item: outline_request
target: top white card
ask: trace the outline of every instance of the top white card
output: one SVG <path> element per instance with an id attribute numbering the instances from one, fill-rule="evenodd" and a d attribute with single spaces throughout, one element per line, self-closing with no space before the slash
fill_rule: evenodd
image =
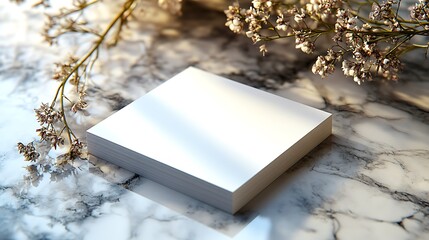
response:
<path id="1" fill-rule="evenodd" d="M 157 161 L 231 192 L 236 190 L 331 115 L 330 114 L 278 96 L 190 67 L 90 129 L 89 132 Z"/>

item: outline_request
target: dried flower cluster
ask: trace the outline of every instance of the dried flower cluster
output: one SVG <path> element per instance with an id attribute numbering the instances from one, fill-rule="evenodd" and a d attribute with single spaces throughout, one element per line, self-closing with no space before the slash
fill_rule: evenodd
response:
<path id="1" fill-rule="evenodd" d="M 39 134 L 41 140 L 50 143 L 52 147 L 56 149 L 60 145 L 64 145 L 64 139 L 61 135 L 62 131 L 67 127 L 64 125 L 59 133 L 56 128 L 56 127 L 61 121 L 64 115 L 64 114 L 60 112 L 55 110 L 50 106 L 46 103 L 42 103 L 42 105 L 37 109 L 35 109 L 37 119 L 41 126 L 42 127 L 36 130 Z"/>
<path id="2" fill-rule="evenodd" d="M 18 150 L 24 157 L 26 161 L 33 162 L 27 168 L 30 174 L 27 179 L 34 183 L 36 180 L 40 180 L 44 172 L 50 172 L 52 177 L 58 173 L 65 172 L 69 173 L 73 172 L 72 162 L 78 158 L 85 158 L 85 144 L 74 133 L 69 124 L 69 117 L 76 113 L 85 111 L 88 105 L 85 99 L 89 74 L 94 64 L 98 58 L 98 54 L 103 45 L 109 47 L 116 45 L 121 38 L 122 29 L 127 26 L 128 21 L 132 18 L 134 11 L 142 0 L 123 0 L 118 12 L 107 25 L 103 31 L 98 31 L 90 27 L 90 23 L 85 17 L 86 13 L 91 14 L 92 7 L 98 4 L 108 4 L 100 0 L 70 0 L 72 7 L 60 8 L 56 14 L 47 14 L 47 23 L 42 34 L 48 44 L 57 44 L 59 39 L 70 34 L 91 35 L 94 39 L 94 43 L 82 57 L 70 57 L 62 63 L 57 63 L 52 79 L 60 82 L 51 103 L 42 103 L 39 108 L 35 109 L 36 117 L 40 125 L 36 131 L 40 137 L 40 141 L 35 141 L 28 144 L 18 143 Z M 181 14 L 182 0 L 157 0 L 160 7 L 174 14 Z M 55 159 L 54 166 L 50 166 L 52 161 L 46 161 L 48 151 L 52 149 L 68 145 L 67 151 Z M 42 6 L 50 9 L 50 0 L 39 0 L 33 6 Z M 74 87 L 76 91 L 64 91 L 69 87 Z M 24 0 L 10 0 L 19 3 Z M 43 149 L 38 149 L 39 145 Z"/>
<path id="3" fill-rule="evenodd" d="M 25 144 L 21 143 L 22 142 L 18 143 L 18 149 L 19 153 L 24 155 L 26 161 L 36 161 L 40 155 L 38 152 L 36 152 L 34 145 L 33 147 L 33 142 L 28 143 L 30 144 L 24 145 Z"/>
<path id="4" fill-rule="evenodd" d="M 267 53 L 266 43 L 276 39 L 294 37 L 296 48 L 307 54 L 314 53 L 319 39 L 326 39 L 327 35 L 332 41 L 326 55 L 318 56 L 316 61 L 312 68 L 313 73 L 324 77 L 334 72 L 336 65 L 341 62 L 344 75 L 351 77 L 359 84 L 365 81 L 371 80 L 376 76 L 380 76 L 385 79 L 397 81 L 401 67 L 400 56 L 409 51 L 416 49 L 425 49 L 427 54 L 429 43 L 419 44 L 413 41 L 416 36 L 429 36 L 429 0 L 420 0 L 409 8 L 408 17 L 399 15 L 404 12 L 400 0 L 369 1 L 323 0 L 294 1 L 286 0 L 253 0 L 249 8 L 242 8 L 237 4 L 229 7 L 225 12 L 227 18 L 226 25 L 235 33 L 244 34 L 254 42 L 259 44 L 262 55 Z M 324 44 L 323 40 L 319 45 Z"/>
<path id="5" fill-rule="evenodd" d="M 100 34 L 95 30 L 88 26 L 88 22 L 85 18 L 85 12 L 92 6 L 101 0 L 72 0 L 72 7 L 66 8 L 61 8 L 58 13 L 52 14 L 47 14 L 47 22 L 44 29 L 43 34 L 45 39 L 50 45 L 57 43 L 57 40 L 63 35 L 73 33 L 81 33 L 97 35 Z M 49 7 L 49 2 L 46 1 L 42 1 L 42 6 Z"/>

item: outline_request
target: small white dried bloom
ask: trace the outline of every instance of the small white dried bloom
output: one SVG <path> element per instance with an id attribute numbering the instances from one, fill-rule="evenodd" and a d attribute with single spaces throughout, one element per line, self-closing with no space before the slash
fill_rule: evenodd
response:
<path id="1" fill-rule="evenodd" d="M 312 72 L 319 75 L 323 78 L 325 78 L 328 74 L 332 74 L 334 72 L 335 68 L 335 63 L 341 59 L 343 53 L 341 52 L 336 52 L 329 48 L 326 56 L 318 56 L 318 57 L 315 63 L 312 67 Z"/>
<path id="2" fill-rule="evenodd" d="M 258 33 L 254 33 L 251 38 L 254 43 L 256 43 L 262 40 L 261 37 L 262 36 Z"/>
<path id="3" fill-rule="evenodd" d="M 342 67 L 344 75 L 351 77 L 353 77 L 353 80 L 360 85 L 363 81 L 370 80 L 372 80 L 372 77 L 368 67 L 366 67 L 364 63 L 360 62 L 356 62 L 345 60 L 344 60 L 342 64 Z"/>
<path id="4" fill-rule="evenodd" d="M 309 34 L 305 34 L 297 32 L 296 33 L 295 37 L 296 49 L 300 49 L 305 53 L 309 54 L 313 53 L 315 49 L 315 45 L 314 42 L 312 42 L 308 35 Z"/>
<path id="5" fill-rule="evenodd" d="M 353 17 L 348 10 L 339 9 L 337 12 L 336 16 L 337 18 L 335 25 L 335 31 L 338 32 L 342 32 L 345 30 L 354 30 L 356 27 L 356 23 L 357 17 Z"/>
<path id="6" fill-rule="evenodd" d="M 398 73 L 401 67 L 401 63 L 397 57 L 391 56 L 390 55 L 388 56 L 382 57 L 379 61 L 379 65 L 382 76 L 386 79 L 397 81 L 399 77 L 398 78 Z"/>
<path id="7" fill-rule="evenodd" d="M 265 55 L 268 51 L 265 44 L 263 44 L 259 46 L 259 50 L 262 54 L 264 57 Z"/>
<path id="8" fill-rule="evenodd" d="M 298 23 L 304 22 L 303 21 L 306 16 L 304 9 L 301 8 L 299 13 L 298 11 L 297 11 L 294 16 L 294 20 Z"/>
<path id="9" fill-rule="evenodd" d="M 287 29 L 287 25 L 285 24 L 278 24 L 276 27 L 276 29 L 282 31 L 286 31 Z"/>
<path id="10" fill-rule="evenodd" d="M 296 45 L 296 48 L 299 49 L 305 53 L 310 54 L 314 52 L 315 48 L 315 46 L 313 42 L 309 41 L 306 41 Z"/>
<path id="11" fill-rule="evenodd" d="M 369 23 L 365 23 L 362 25 L 362 29 L 367 30 L 373 29 L 372 28 L 372 27 Z"/>
<path id="12" fill-rule="evenodd" d="M 241 15 L 241 11 L 239 6 L 237 5 L 232 5 L 234 6 L 229 6 L 229 8 L 228 9 L 224 11 L 227 17 L 227 20 L 225 24 L 229 29 L 235 33 L 241 33 L 244 27 L 244 24 L 242 20 L 240 20 L 244 17 Z"/>
<path id="13" fill-rule="evenodd" d="M 319 55 L 315 63 L 312 67 L 312 72 L 319 75 L 323 78 L 324 78 L 328 75 L 327 74 L 334 72 L 329 71 L 328 66 L 331 66 L 329 65 L 328 65 L 324 57 Z M 332 69 L 332 70 L 335 69 L 334 65 Z"/>
<path id="14" fill-rule="evenodd" d="M 355 72 L 355 67 L 353 63 L 351 61 L 345 60 L 342 63 L 342 69 L 344 73 L 344 75 L 349 76 L 354 76 L 356 71 Z"/>
<path id="15" fill-rule="evenodd" d="M 384 59 L 383 59 L 382 63 L 384 64 L 382 65 L 387 65 L 390 61 L 390 60 L 386 58 Z"/>
<path id="16" fill-rule="evenodd" d="M 368 43 L 368 41 L 365 41 L 363 46 L 362 49 L 365 53 L 366 55 L 371 56 L 373 53 L 375 49 L 376 44 L 374 43 Z"/>
<path id="17" fill-rule="evenodd" d="M 260 8 L 262 4 L 260 0 L 253 0 L 252 3 L 252 4 L 255 9 L 259 9 Z"/>
<path id="18" fill-rule="evenodd" d="M 399 2 L 397 2 L 392 0 L 388 0 L 386 1 L 381 2 L 383 3 L 379 3 L 376 1 L 373 3 L 372 8 L 369 14 L 369 18 L 372 20 L 378 21 L 383 23 L 384 25 L 388 25 L 392 31 L 397 31 L 401 29 L 400 23 L 399 23 L 395 13 L 397 11 L 391 7 Z"/>
<path id="19" fill-rule="evenodd" d="M 410 17 L 413 19 L 423 21 L 429 21 L 429 2 L 425 0 L 419 0 L 419 3 L 417 3 L 412 7 L 410 9 Z"/>
<path id="20" fill-rule="evenodd" d="M 315 2 L 313 1 L 311 2 L 313 3 L 308 3 L 305 5 L 306 9 L 305 9 L 308 14 L 311 15 L 315 15 L 318 11 L 319 13 L 320 8 L 321 7 L 317 4 L 312 2 Z"/>
<path id="21" fill-rule="evenodd" d="M 255 8 L 257 10 L 262 10 L 260 11 L 264 12 L 271 9 L 272 5 L 273 5 L 271 1 L 269 0 L 253 0 L 252 2 L 253 8 Z"/>
<path id="22" fill-rule="evenodd" d="M 281 13 L 277 16 L 276 25 L 277 23 L 276 28 L 278 30 L 285 31 L 287 30 L 287 26 L 283 13 Z"/>
<path id="23" fill-rule="evenodd" d="M 241 18 L 236 17 L 231 20 L 226 22 L 226 24 L 225 25 L 229 27 L 229 29 L 235 33 L 239 33 L 243 30 L 244 24 L 240 19 Z"/>
<path id="24" fill-rule="evenodd" d="M 363 59 L 362 53 L 360 51 L 356 51 L 356 49 L 353 54 L 353 58 L 357 60 L 358 61 L 362 61 Z"/>

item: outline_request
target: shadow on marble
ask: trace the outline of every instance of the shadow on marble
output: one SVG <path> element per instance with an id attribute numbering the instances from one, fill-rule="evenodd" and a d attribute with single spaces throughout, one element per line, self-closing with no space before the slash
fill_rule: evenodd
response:
<path id="1" fill-rule="evenodd" d="M 94 156 L 90 155 L 90 162 L 89 171 L 94 174 L 103 178 L 112 183 L 116 184 L 155 202 L 165 207 L 191 219 L 226 235 L 232 237 L 238 233 L 258 215 L 253 209 L 244 208 L 234 215 L 230 214 L 199 201 L 145 178 L 126 170 Z"/>
<path id="2" fill-rule="evenodd" d="M 349 141 L 336 136 L 331 136 L 307 155 L 289 170 L 283 174 L 239 211 L 236 215 L 232 215 L 222 211 L 163 186 L 91 155 L 89 171 L 94 174 L 164 206 L 178 213 L 230 237 L 240 236 L 242 231 L 246 229 L 249 224 L 259 222 L 263 219 L 268 220 L 271 226 L 270 234 L 275 238 L 284 235 L 284 230 L 288 229 L 289 234 L 293 234 L 293 229 L 298 230 L 307 220 L 311 216 L 319 213 L 326 201 L 330 201 L 328 196 L 334 196 L 341 187 L 341 183 L 338 179 L 326 182 L 324 177 L 319 177 L 320 173 L 313 169 L 330 162 L 329 158 L 336 157 L 332 153 L 338 150 L 335 142 Z M 280 225 L 282 222 L 289 224 L 288 227 Z M 324 190 L 322 195 L 317 191 Z M 360 149 L 365 146 L 355 146 Z M 354 173 L 360 169 L 353 169 Z M 294 218 L 291 222 L 289 218 Z M 293 226 L 289 225 L 293 221 Z"/>
<path id="3" fill-rule="evenodd" d="M 76 177 L 81 171 L 86 169 L 86 159 L 75 159 L 71 162 L 64 162 L 61 164 L 57 165 L 59 160 L 63 159 L 64 155 L 59 155 L 55 157 L 48 154 L 52 149 L 49 143 L 43 141 L 35 140 L 31 142 L 38 150 L 39 156 L 39 160 L 36 162 L 28 162 L 27 166 L 23 167 L 28 171 L 23 175 L 24 185 L 23 183 L 24 188 L 37 187 L 41 184 L 40 183 L 47 179 L 51 182 L 59 182 L 71 176 Z"/>
<path id="4" fill-rule="evenodd" d="M 256 228 L 262 224 L 268 225 L 270 229 L 264 239 L 294 239 L 309 238 L 313 240 L 314 234 L 326 231 L 327 234 L 336 234 L 340 228 L 339 222 L 334 216 L 335 211 L 333 206 L 340 195 L 347 199 L 349 196 L 343 196 L 345 182 L 351 180 L 346 176 L 354 176 L 361 170 L 362 166 L 357 159 L 353 158 L 347 150 L 342 149 L 343 145 L 352 146 L 353 149 L 362 149 L 367 150 L 367 146 L 358 143 L 337 135 L 331 135 L 290 169 L 284 173 L 271 184 L 250 202 L 245 208 L 257 212 L 257 218 L 247 228 Z M 243 228 L 243 234 L 239 233 L 237 238 L 244 239 L 243 236 L 250 237 L 252 236 Z M 343 171 L 343 168 L 348 168 L 347 173 L 343 176 L 334 171 Z M 325 172 L 320 169 L 329 169 L 336 169 L 334 170 Z"/>

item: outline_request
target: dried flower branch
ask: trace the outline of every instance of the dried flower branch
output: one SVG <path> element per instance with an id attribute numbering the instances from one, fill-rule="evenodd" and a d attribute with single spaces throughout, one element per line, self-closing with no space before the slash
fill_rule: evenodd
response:
<path id="1" fill-rule="evenodd" d="M 323 36 L 331 36 L 332 42 L 325 56 L 319 56 L 312 68 L 313 73 L 324 77 L 334 72 L 337 63 L 342 62 L 342 70 L 345 75 L 351 77 L 358 83 L 373 79 L 373 76 L 380 76 L 385 79 L 396 81 L 402 65 L 399 59 L 403 54 L 416 49 L 425 49 L 427 54 L 429 47 L 429 43 L 418 44 L 414 41 L 418 36 L 429 37 L 429 0 L 420 0 L 409 8 L 409 18 L 404 17 L 399 14 L 404 12 L 400 1 L 387 0 L 383 1 L 323 0 L 296 1 L 284 0 L 253 0 L 250 8 L 242 8 L 237 4 L 230 6 L 225 12 L 227 19 L 226 24 L 234 33 L 243 34 L 259 45 L 263 55 L 267 53 L 266 43 L 273 40 L 284 38 L 295 38 L 296 48 L 307 54 L 312 54 L 316 49 L 317 41 Z"/>
<path id="2" fill-rule="evenodd" d="M 61 115 L 61 119 L 63 126 L 58 135 L 65 131 L 69 144 L 71 144 L 69 151 L 65 156 L 70 158 L 71 161 L 75 157 L 79 157 L 78 151 L 74 148 L 81 145 L 78 139 L 74 134 L 67 121 L 67 116 L 65 113 L 65 106 L 64 99 L 69 100 L 64 93 L 65 87 L 68 82 L 76 86 L 77 90 L 79 93 L 79 101 L 73 104 L 76 106 L 81 106 L 80 109 L 84 109 L 81 107 L 87 105 L 83 100 L 84 93 L 85 88 L 79 88 L 82 76 L 86 76 L 88 64 L 93 63 L 97 59 L 100 46 L 106 41 L 109 33 L 113 30 L 115 26 L 119 28 L 126 23 L 127 18 L 130 16 L 136 5 L 136 0 L 127 0 L 123 5 L 121 11 L 116 15 L 103 32 L 99 34 L 93 31 L 84 30 L 80 33 L 93 33 L 99 37 L 88 52 L 78 60 L 76 58 L 72 58 L 65 64 L 60 65 L 59 69 L 53 77 L 61 81 L 49 108 L 53 109 L 59 101 L 59 112 Z M 90 2 L 83 0 L 79 0 L 76 5 L 78 8 L 84 10 L 89 6 L 97 2 L 97 0 Z M 77 25 L 69 25 L 65 26 L 68 31 L 73 32 L 82 30 L 83 28 L 75 26 L 80 26 L 76 21 L 72 21 Z M 62 16 L 69 16 L 70 12 L 77 10 L 73 10 L 71 11 L 62 11 L 64 15 Z M 41 139 L 46 141 L 51 139 L 44 138 L 42 134 Z M 74 107 L 73 110 L 78 110 L 78 107 Z M 52 147 L 56 147 L 53 143 Z M 61 35 L 57 35 L 56 38 Z"/>
<path id="3" fill-rule="evenodd" d="M 85 11 L 93 5 L 99 2 L 101 0 L 94 0 L 90 1 L 84 0 L 74 0 L 71 8 L 61 8 L 57 14 L 47 14 L 48 19 L 44 29 L 43 35 L 46 41 L 52 45 L 58 40 L 61 35 L 72 33 L 87 33 L 96 35 L 100 34 L 97 31 L 88 27 L 88 21 L 84 18 L 85 14 L 84 15 Z M 48 6 L 45 2 L 43 5 Z"/>
<path id="4" fill-rule="evenodd" d="M 25 160 L 33 163 L 27 167 L 29 174 L 25 179 L 34 184 L 41 180 L 44 172 L 49 172 L 52 178 L 58 179 L 61 173 L 68 175 L 75 173 L 71 163 L 77 158 L 83 158 L 85 154 L 85 143 L 76 136 L 70 126 L 68 116 L 85 110 L 88 104 L 85 99 L 87 88 L 87 81 L 93 66 L 97 60 L 99 52 L 102 46 L 113 47 L 121 40 L 121 32 L 131 18 L 140 0 L 124 0 L 119 12 L 113 18 L 103 31 L 98 31 L 90 27 L 90 23 L 85 18 L 85 13 L 97 4 L 105 4 L 100 0 L 72 0 L 72 6 L 67 8 L 61 8 L 58 13 L 47 15 L 48 20 L 43 32 L 44 39 L 50 44 L 58 44 L 58 39 L 70 34 L 91 35 L 94 39 L 94 43 L 83 56 L 79 58 L 71 56 L 65 62 L 56 64 L 56 69 L 52 78 L 60 83 L 50 103 L 42 103 L 40 107 L 35 109 L 36 117 L 41 127 L 35 131 L 40 135 L 40 141 L 33 141 L 26 145 L 18 142 L 18 152 L 24 155 Z M 181 14 L 182 0 L 158 0 L 159 6 L 173 14 Z M 63 147 L 68 144 L 68 150 L 63 154 L 57 157 L 53 167 L 47 154 L 51 148 Z M 76 96 L 66 96 L 65 90 L 68 85 L 75 86 Z M 40 0 L 33 5 L 36 6 L 50 7 L 49 0 Z M 10 0 L 19 3 L 24 0 Z"/>
<path id="5" fill-rule="evenodd" d="M 79 111 L 83 111 L 87 105 L 85 99 L 88 74 L 92 66 L 97 59 L 101 46 L 109 42 L 117 42 L 120 30 L 126 23 L 136 6 L 137 0 L 125 0 L 120 10 L 102 32 L 98 32 L 87 27 L 87 22 L 83 20 L 84 12 L 91 6 L 99 2 L 98 0 L 89 1 L 85 0 L 75 0 L 71 9 L 61 9 L 57 15 L 49 15 L 47 26 L 43 34 L 47 42 L 53 44 L 59 38 L 67 33 L 71 33 L 90 34 L 95 36 L 95 41 L 87 53 L 80 58 L 71 57 L 63 63 L 58 64 L 53 76 L 54 80 L 59 81 L 59 85 L 51 103 L 42 103 L 40 107 L 35 109 L 36 117 L 41 127 L 37 131 L 40 137 L 40 141 L 49 144 L 51 148 L 55 149 L 60 146 L 69 145 L 67 152 L 57 158 L 56 166 L 62 166 L 69 165 L 75 158 L 81 158 L 85 147 L 83 142 L 75 135 L 68 122 L 68 116 Z M 39 159 L 41 155 L 31 142 L 27 145 L 18 142 L 18 151 L 25 156 L 26 161 L 40 162 L 39 167 L 46 171 L 46 166 L 43 159 Z M 67 83 L 76 88 L 77 97 L 66 96 L 65 91 Z M 33 170 L 38 167 L 34 164 L 29 169 Z M 117 34 L 109 34 L 116 29 Z"/>

